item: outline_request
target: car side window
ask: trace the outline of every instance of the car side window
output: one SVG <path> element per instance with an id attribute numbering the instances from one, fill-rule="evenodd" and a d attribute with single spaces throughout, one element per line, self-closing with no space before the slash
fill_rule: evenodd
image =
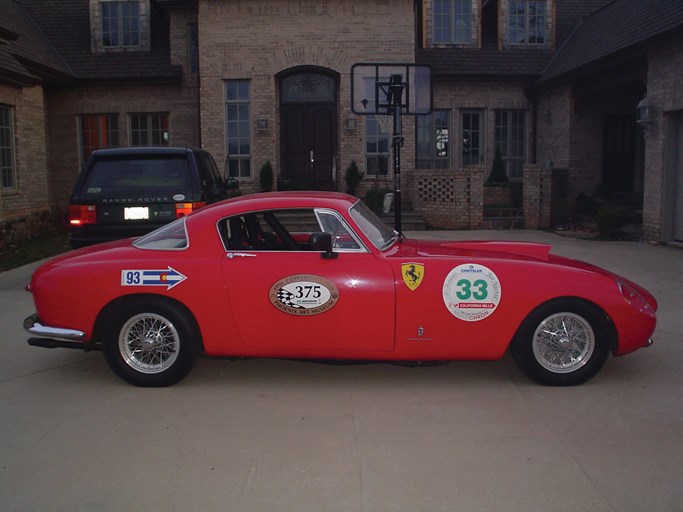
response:
<path id="1" fill-rule="evenodd" d="M 323 231 L 332 234 L 333 250 L 338 251 L 356 251 L 363 250 L 363 246 L 358 239 L 345 222 L 335 211 L 331 210 L 319 209 L 316 214 Z"/>
<path id="2" fill-rule="evenodd" d="M 227 218 L 220 221 L 219 228 L 225 249 L 229 251 L 307 251 L 310 235 L 296 231 L 296 222 L 305 223 L 305 218 L 295 212 L 283 211 L 275 212 L 267 211 L 248 213 Z M 311 211 L 311 215 L 314 221 L 316 220 Z"/>
<path id="3" fill-rule="evenodd" d="M 311 251 L 310 242 L 312 232 L 324 231 L 333 235 L 334 249 L 349 250 L 362 250 L 362 246 L 337 214 L 329 210 L 299 209 L 285 209 L 243 214 L 220 220 L 219 227 L 225 249 L 231 251 Z"/>

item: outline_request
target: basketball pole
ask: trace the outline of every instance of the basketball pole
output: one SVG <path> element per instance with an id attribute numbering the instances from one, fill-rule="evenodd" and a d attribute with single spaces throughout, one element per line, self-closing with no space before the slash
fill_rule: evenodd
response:
<path id="1" fill-rule="evenodd" d="M 395 187 L 394 196 L 395 230 L 402 236 L 401 186 L 401 179 L 400 172 L 401 164 L 400 149 L 403 145 L 404 139 L 402 135 L 401 116 L 402 95 L 406 85 L 402 82 L 403 78 L 401 74 L 393 74 L 390 78 L 390 82 L 387 97 L 388 108 L 393 116 L 393 136 L 392 140 L 393 154 L 393 167 Z"/>

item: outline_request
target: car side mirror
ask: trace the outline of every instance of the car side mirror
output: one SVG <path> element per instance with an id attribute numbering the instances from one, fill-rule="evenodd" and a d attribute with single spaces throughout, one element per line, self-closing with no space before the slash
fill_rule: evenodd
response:
<path id="1" fill-rule="evenodd" d="M 225 185 L 227 190 L 234 190 L 239 188 L 239 182 L 237 179 L 233 178 L 227 178 L 225 181 Z"/>
<path id="2" fill-rule="evenodd" d="M 333 252 L 332 241 L 332 237 L 330 233 L 322 232 L 313 232 L 310 237 L 310 246 L 312 251 L 322 252 L 321 256 L 325 259 L 333 259 L 337 257 L 337 253 Z"/>

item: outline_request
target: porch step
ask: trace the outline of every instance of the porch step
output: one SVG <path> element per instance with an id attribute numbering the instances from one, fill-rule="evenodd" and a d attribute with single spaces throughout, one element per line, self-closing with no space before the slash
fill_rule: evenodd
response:
<path id="1" fill-rule="evenodd" d="M 483 219 L 484 229 L 498 230 L 505 229 L 524 229 L 525 221 L 523 210 L 520 208 L 509 208 L 497 207 L 489 208 L 485 207 Z"/>
<path id="2" fill-rule="evenodd" d="M 408 204 L 403 204 L 401 211 L 401 225 L 403 231 L 422 231 L 426 230 L 426 224 L 421 214 L 413 210 L 412 206 Z M 393 228 L 395 227 L 395 215 L 393 207 L 389 213 L 383 213 L 378 216 L 389 226 Z"/>
<path id="3" fill-rule="evenodd" d="M 426 230 L 426 225 L 421 214 L 415 211 L 409 203 L 404 203 L 402 209 L 402 231 L 422 231 Z M 287 220 L 287 226 L 294 231 L 309 232 L 318 228 L 317 223 L 307 216 L 303 217 L 292 214 L 280 214 L 283 218 Z M 388 213 L 382 213 L 378 215 L 387 225 L 393 228 L 395 227 L 394 209 L 392 204 L 392 210 Z"/>

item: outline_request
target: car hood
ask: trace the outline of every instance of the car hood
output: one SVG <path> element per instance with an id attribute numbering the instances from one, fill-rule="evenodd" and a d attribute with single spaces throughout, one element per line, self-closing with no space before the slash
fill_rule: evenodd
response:
<path id="1" fill-rule="evenodd" d="M 407 239 L 400 244 L 401 247 L 398 252 L 402 256 L 410 254 L 423 257 L 437 257 L 462 256 L 514 259 L 530 259 L 544 261 L 548 261 L 550 257 L 551 246 L 547 244 L 529 242 L 481 241 L 431 241 Z"/>

